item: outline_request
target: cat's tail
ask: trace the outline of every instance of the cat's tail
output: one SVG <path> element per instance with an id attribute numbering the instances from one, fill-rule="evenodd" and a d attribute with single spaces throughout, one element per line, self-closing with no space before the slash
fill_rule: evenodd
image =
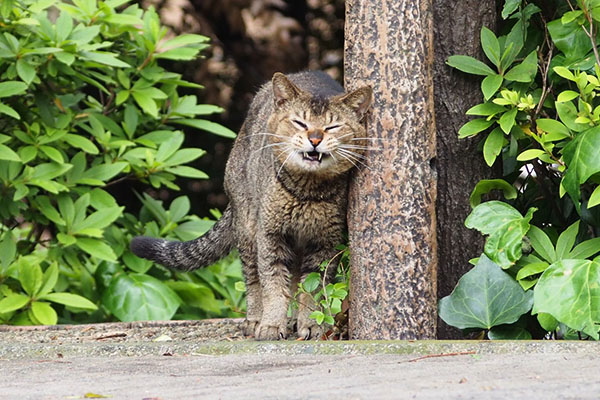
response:
<path id="1" fill-rule="evenodd" d="M 185 242 L 180 242 L 141 236 L 136 237 L 131 241 L 130 248 L 135 255 L 154 261 L 167 267 L 182 270 L 194 270 L 211 264 L 228 254 L 234 245 L 233 218 L 231 207 L 228 206 L 221 217 L 209 231 L 197 239 Z"/>

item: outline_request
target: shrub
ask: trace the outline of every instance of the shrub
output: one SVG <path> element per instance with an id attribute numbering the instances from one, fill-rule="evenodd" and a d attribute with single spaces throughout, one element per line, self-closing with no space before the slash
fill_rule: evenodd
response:
<path id="1" fill-rule="evenodd" d="M 464 329 L 486 330 L 488 338 L 587 337 L 598 339 L 600 326 L 600 258 L 594 258 L 600 251 L 600 157 L 600 103 L 597 96 L 600 92 L 600 59 L 597 48 L 600 17 L 600 0 L 538 2 L 534 1 L 505 0 L 501 15 L 507 22 L 499 38 L 487 28 L 481 29 L 481 45 L 492 66 L 468 56 L 451 56 L 447 64 L 466 73 L 484 76 L 481 86 L 484 101 L 466 112 L 477 117 L 464 125 L 459 132 L 460 137 L 471 137 L 485 132 L 482 144 L 484 159 L 490 167 L 501 159 L 504 179 L 480 181 L 470 198 L 474 209 L 466 221 L 467 227 L 477 229 L 487 236 L 483 255 L 476 262 L 476 267 L 462 277 L 453 293 L 439 302 L 439 314 L 448 324 Z M 494 189 L 501 189 L 506 200 L 480 203 L 482 195 Z"/>
<path id="2" fill-rule="evenodd" d="M 128 180 L 149 183 L 152 187 L 177 190 L 176 177 L 204 179 L 206 174 L 188 164 L 205 154 L 200 148 L 183 148 L 184 134 L 178 127 L 188 126 L 228 137 L 236 136 L 229 129 L 198 117 L 222 111 L 219 107 L 198 103 L 195 95 L 181 93 L 202 88 L 161 67 L 162 59 L 178 62 L 194 59 L 208 45 L 206 36 L 187 34 L 170 38 L 153 8 L 145 11 L 134 4 L 124 8 L 129 0 L 85 0 L 63 1 L 3 0 L 0 11 L 0 322 L 12 324 L 54 324 L 58 322 L 158 319 L 236 314 L 243 306 L 242 293 L 235 290 L 234 283 L 241 280 L 239 261 L 232 256 L 199 273 L 177 273 L 133 256 L 127 248 L 131 237 L 139 234 L 189 240 L 203 234 L 214 222 L 190 214 L 190 202 L 185 196 L 174 199 L 167 208 L 147 194 L 139 195 L 128 186 L 115 184 Z M 128 212 L 114 199 L 116 186 L 141 200 L 139 217 Z"/>

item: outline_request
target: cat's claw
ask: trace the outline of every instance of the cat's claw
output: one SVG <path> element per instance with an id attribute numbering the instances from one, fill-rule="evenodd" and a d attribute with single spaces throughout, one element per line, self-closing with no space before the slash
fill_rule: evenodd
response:
<path id="1" fill-rule="evenodd" d="M 320 340 L 323 335 L 323 328 L 316 324 L 305 326 L 302 327 L 299 325 L 297 334 L 298 338 L 305 340 Z"/>
<path id="2" fill-rule="evenodd" d="M 256 328 L 255 335 L 255 340 L 282 340 L 287 338 L 287 328 L 285 324 L 281 326 L 277 326 L 262 324 L 258 324 Z"/>

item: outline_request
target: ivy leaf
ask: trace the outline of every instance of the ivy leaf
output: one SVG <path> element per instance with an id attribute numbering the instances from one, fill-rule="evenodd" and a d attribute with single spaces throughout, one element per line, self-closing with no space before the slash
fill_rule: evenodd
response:
<path id="1" fill-rule="evenodd" d="M 179 306 L 181 301 L 177 294 L 165 284 L 157 279 L 148 275 L 142 274 L 128 274 L 122 273 L 115 276 L 111 282 L 103 297 L 103 304 L 121 321 L 125 322 L 143 320 L 168 320 L 172 318 Z"/>
<path id="2" fill-rule="evenodd" d="M 495 326 L 512 323 L 518 320 L 520 316 L 528 312 L 533 304 L 533 293 L 524 291 L 517 282 L 484 254 L 482 254 L 476 266 L 460 278 L 458 284 L 450 295 L 441 299 L 438 308 L 439 316 L 448 324 L 461 329 L 473 328 L 490 329 Z"/>
<path id="3" fill-rule="evenodd" d="M 476 229 L 486 235 L 488 235 L 484 249 L 485 254 L 494 262 L 506 269 L 513 265 L 522 255 L 522 238 L 526 234 L 530 227 L 529 222 L 536 209 L 531 207 L 524 218 L 514 207 L 499 201 L 490 201 L 476 206 L 467 218 L 465 222 L 465 226 L 471 229 Z"/>
<path id="4" fill-rule="evenodd" d="M 579 259 L 562 260 L 553 264 L 542 274 L 535 288 L 533 314 L 542 312 L 549 314 L 559 321 L 574 329 L 585 333 L 595 339 L 599 340 L 600 318 L 600 266 L 599 259 L 597 258 L 592 261 Z"/>

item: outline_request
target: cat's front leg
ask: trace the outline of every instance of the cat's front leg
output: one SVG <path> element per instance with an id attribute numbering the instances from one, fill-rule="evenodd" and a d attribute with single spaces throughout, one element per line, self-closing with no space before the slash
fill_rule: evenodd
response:
<path id="1" fill-rule="evenodd" d="M 258 272 L 262 291 L 262 318 L 256 328 L 255 335 L 256 340 L 275 340 L 287 338 L 287 313 L 290 300 L 290 271 L 288 266 L 292 264 L 293 254 L 282 238 L 264 235 L 258 239 L 259 255 Z"/>

